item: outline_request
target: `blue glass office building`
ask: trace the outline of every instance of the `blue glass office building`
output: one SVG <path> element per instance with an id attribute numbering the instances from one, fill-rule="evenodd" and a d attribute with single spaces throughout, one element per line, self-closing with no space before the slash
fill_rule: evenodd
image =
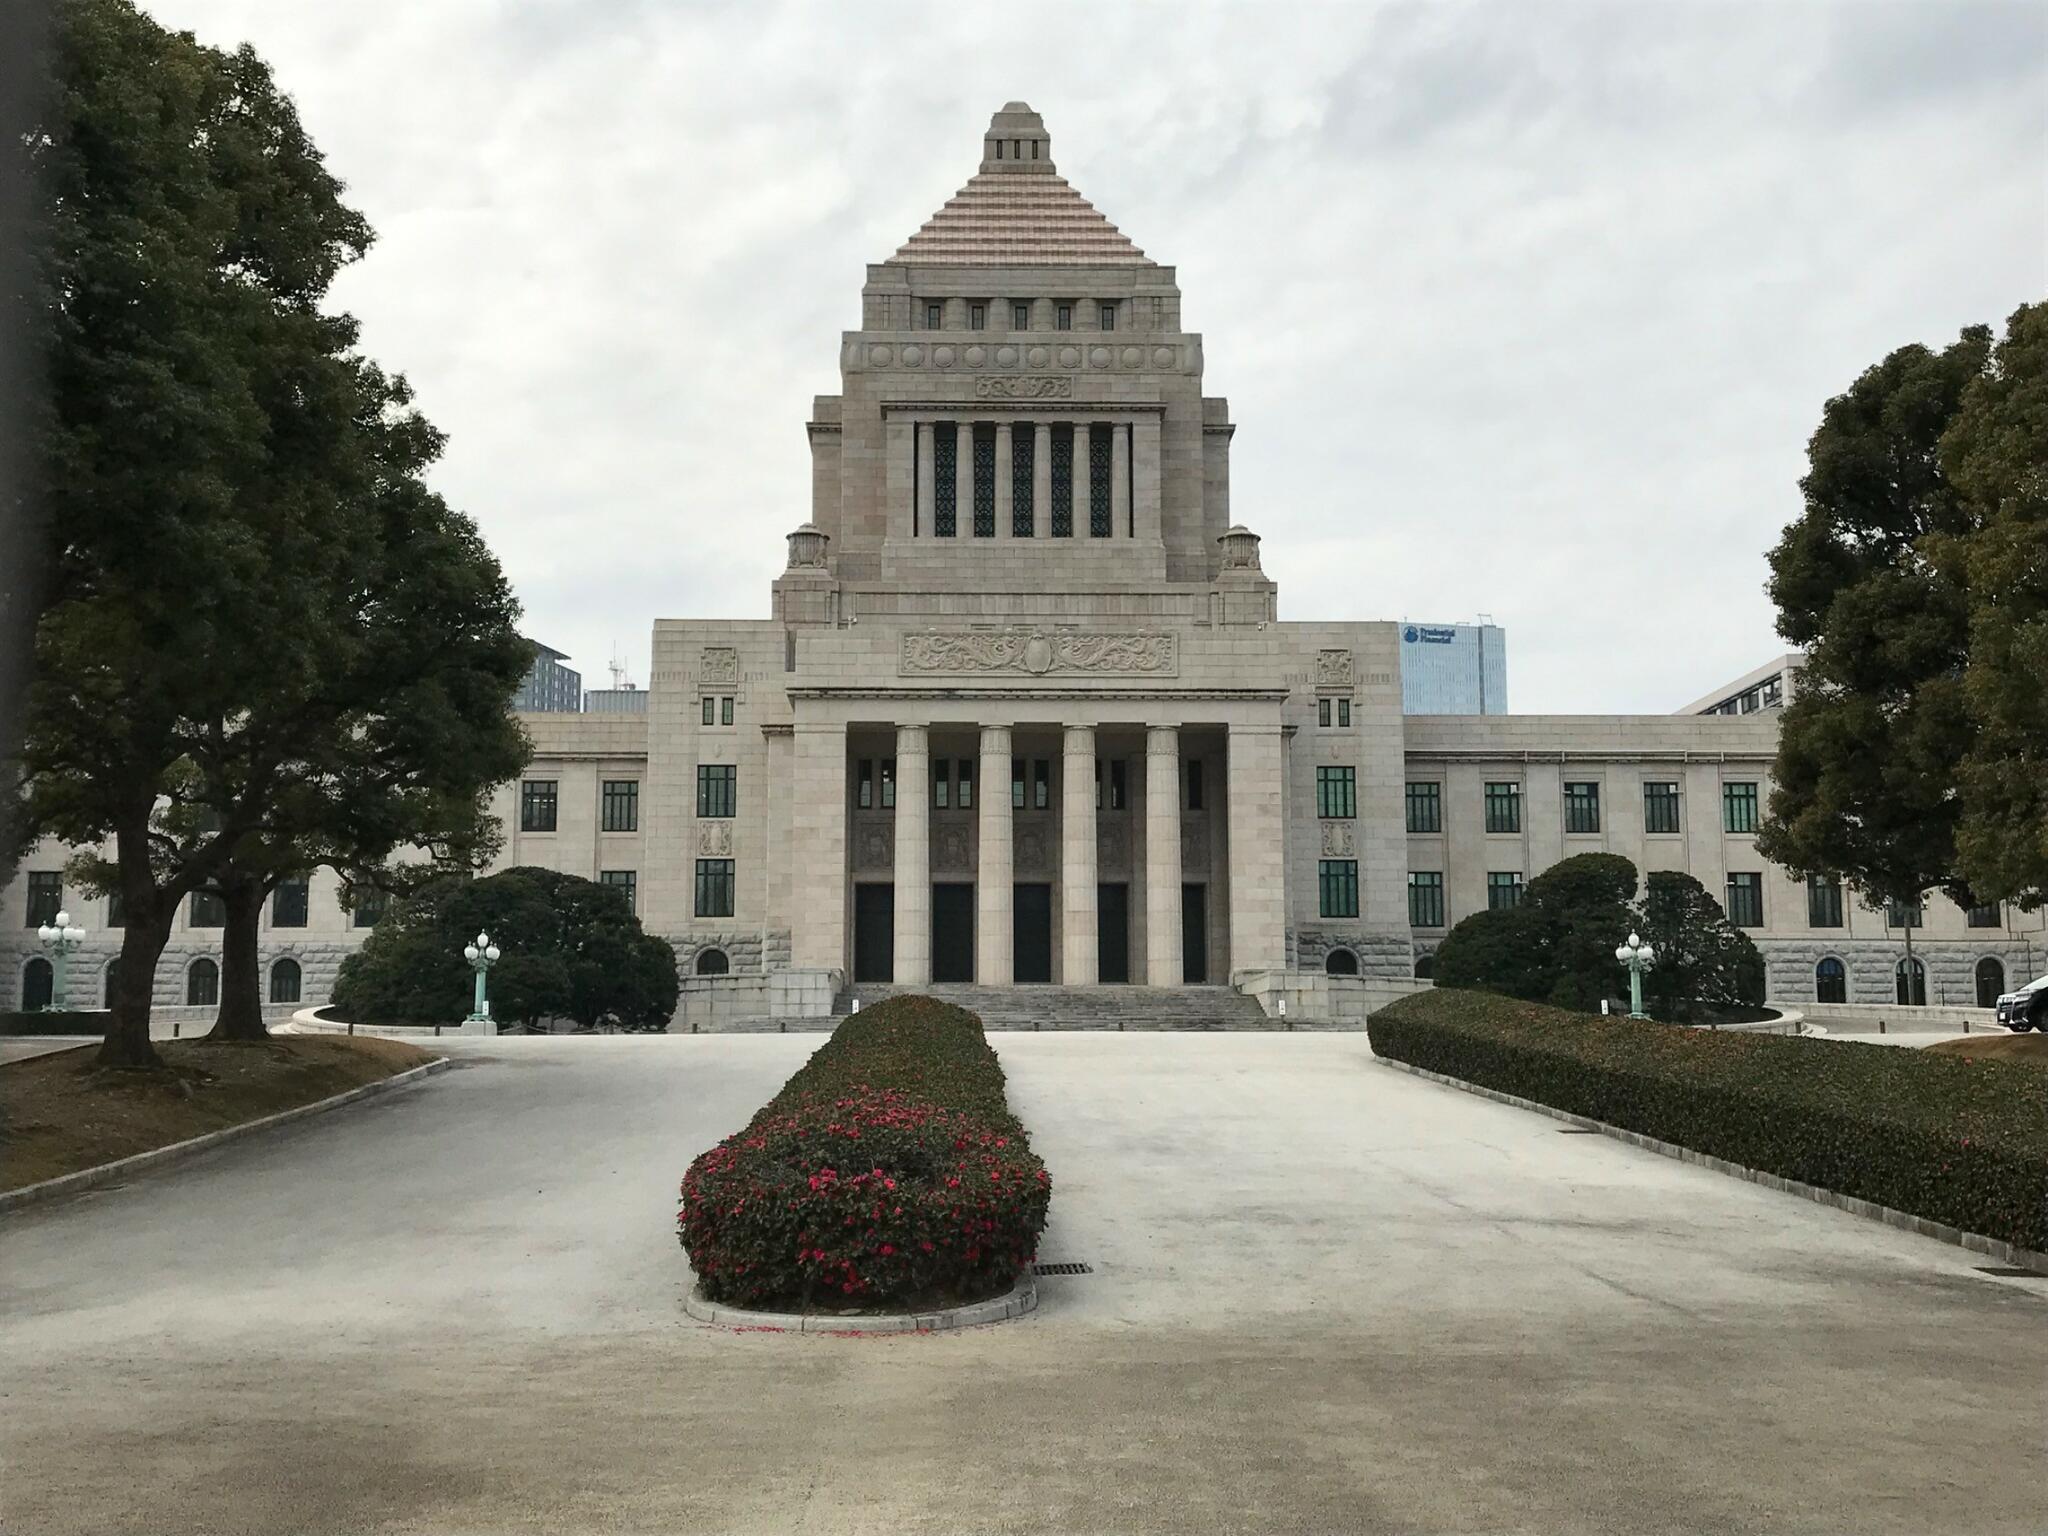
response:
<path id="1" fill-rule="evenodd" d="M 1423 715 L 1494 715 L 1508 712 L 1504 628 L 1488 623 L 1443 625 L 1404 620 L 1399 631 L 1404 713 Z"/>

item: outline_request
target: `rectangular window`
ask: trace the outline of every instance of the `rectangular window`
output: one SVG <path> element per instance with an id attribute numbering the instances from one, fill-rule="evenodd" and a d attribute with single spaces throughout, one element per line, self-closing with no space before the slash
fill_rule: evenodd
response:
<path id="1" fill-rule="evenodd" d="M 974 424 L 972 431 L 973 515 L 973 535 L 978 538 L 993 538 L 995 534 L 995 471 L 997 426 L 993 423 Z"/>
<path id="2" fill-rule="evenodd" d="M 937 422 L 932 425 L 933 448 L 933 536 L 949 538 L 956 536 L 958 515 L 957 494 L 958 476 L 957 472 L 958 428 L 955 422 Z"/>
<path id="3" fill-rule="evenodd" d="M 857 778 L 857 808 L 863 810 L 872 809 L 874 801 L 874 776 L 875 762 L 871 759 L 863 759 L 858 761 Z"/>
<path id="4" fill-rule="evenodd" d="M 114 929 L 125 927 L 125 911 L 123 894 L 118 891 L 108 892 L 105 926 Z"/>
<path id="5" fill-rule="evenodd" d="M 1103 303 L 1098 306 L 1098 319 L 1099 329 L 1103 331 L 1112 331 L 1116 330 L 1117 310 L 1116 305 L 1112 303 Z"/>
<path id="6" fill-rule="evenodd" d="M 1022 421 L 1011 426 L 1012 538 L 1032 538 L 1035 532 L 1035 458 L 1036 424 Z"/>
<path id="7" fill-rule="evenodd" d="M 1598 833 L 1600 829 L 1599 783 L 1580 782 L 1564 784 L 1565 814 L 1565 832 L 1579 834 Z"/>
<path id="8" fill-rule="evenodd" d="M 702 724 L 707 726 L 715 724 L 716 700 L 714 696 L 705 696 L 702 701 Z"/>
<path id="9" fill-rule="evenodd" d="M 1410 924 L 1415 927 L 1444 927 L 1443 878 L 1441 872 L 1427 871 L 1410 871 L 1408 892 Z"/>
<path id="10" fill-rule="evenodd" d="M 1090 536 L 1096 538 L 1110 537 L 1113 533 L 1112 496 L 1113 428 L 1105 424 L 1091 424 L 1088 435 Z"/>
<path id="11" fill-rule="evenodd" d="M 1415 782 L 1406 783 L 1406 828 L 1409 833 L 1424 834 L 1441 833 L 1441 785 L 1435 781 Z"/>
<path id="12" fill-rule="evenodd" d="M 1073 313 L 1072 304 L 1064 303 L 1056 305 L 1056 330 L 1067 331 L 1072 329 Z"/>
<path id="13" fill-rule="evenodd" d="M 1967 912 L 1967 926 L 1971 928 L 1998 928 L 2002 926 L 2002 909 L 2000 903 L 1995 903 L 1970 907 Z"/>
<path id="14" fill-rule="evenodd" d="M 1050 759 L 1035 759 L 1033 763 L 1033 804 L 1035 809 L 1045 810 L 1049 807 Z"/>
<path id="15" fill-rule="evenodd" d="M 735 710 L 735 700 L 733 696 L 723 696 L 720 700 L 720 724 L 728 726 L 734 724 Z"/>
<path id="16" fill-rule="evenodd" d="M 353 926 L 360 928 L 374 928 L 388 910 L 390 899 L 389 893 L 375 888 L 360 887 L 355 891 L 352 915 Z"/>
<path id="17" fill-rule="evenodd" d="M 1013 757 L 1011 767 L 1011 803 L 1013 810 L 1026 808 L 1026 760 L 1020 757 Z"/>
<path id="18" fill-rule="evenodd" d="M 1203 810 L 1203 766 L 1200 760 L 1189 760 L 1186 765 L 1187 793 L 1187 809 L 1194 811 Z"/>
<path id="19" fill-rule="evenodd" d="M 274 928 L 292 928 L 307 927 L 309 920 L 309 885 L 305 876 L 279 882 L 272 894 L 271 922 Z"/>
<path id="20" fill-rule="evenodd" d="M 881 807 L 886 810 L 893 810 L 896 805 L 896 761 L 893 757 L 880 760 L 880 791 Z"/>
<path id="21" fill-rule="evenodd" d="M 190 926 L 197 928 L 219 928 L 225 925 L 225 906 L 223 898 L 217 893 L 206 891 L 195 891 L 192 896 L 190 911 Z"/>
<path id="22" fill-rule="evenodd" d="M 637 832 L 638 791 L 639 785 L 637 780 L 622 781 L 604 781 L 602 787 L 601 814 L 601 829 L 606 832 Z"/>
<path id="23" fill-rule="evenodd" d="M 978 331 L 986 329 L 987 307 L 985 303 L 971 303 L 969 307 L 969 326 L 970 330 Z"/>
<path id="24" fill-rule="evenodd" d="M 699 764 L 698 769 L 697 796 L 697 814 L 699 818 L 714 819 L 736 817 L 736 766 L 729 764 Z"/>
<path id="25" fill-rule="evenodd" d="M 1332 700 L 1328 698 L 1320 698 L 1317 702 L 1317 715 L 1319 728 L 1327 728 L 1332 725 L 1333 717 L 1333 709 Z"/>
<path id="26" fill-rule="evenodd" d="M 1522 892 L 1522 879 L 1520 871 L 1508 872 L 1489 872 L 1487 880 L 1488 910 L 1501 910 L 1510 909 L 1519 905 Z"/>
<path id="27" fill-rule="evenodd" d="M 1316 771 L 1317 816 L 1326 819 L 1351 819 L 1355 817 L 1355 768 L 1350 766 L 1335 767 L 1319 766 Z"/>
<path id="28" fill-rule="evenodd" d="M 695 917 L 730 917 L 734 915 L 734 861 L 730 859 L 700 859 L 696 861 Z"/>
<path id="29" fill-rule="evenodd" d="M 974 783 L 975 763 L 973 759 L 962 759 L 958 761 L 956 781 L 957 785 L 956 803 L 958 808 L 963 810 L 972 809 L 974 804 Z"/>
<path id="30" fill-rule="evenodd" d="M 1520 784 L 1515 782 L 1490 782 L 1485 785 L 1484 806 L 1485 831 L 1489 833 L 1520 833 Z"/>
<path id="31" fill-rule="evenodd" d="M 58 871 L 36 871 L 27 875 L 27 900 L 26 927 L 36 928 L 53 923 L 56 916 L 62 908 L 62 874 Z"/>
<path id="32" fill-rule="evenodd" d="M 1754 782 L 1724 783 L 1724 831 L 1728 833 L 1754 833 L 1759 821 L 1759 806 L 1758 785 Z"/>
<path id="33" fill-rule="evenodd" d="M 1815 928 L 1837 928 L 1843 926 L 1842 888 L 1838 880 L 1812 874 L 1808 880 L 1809 914 L 1809 926 Z"/>
<path id="34" fill-rule="evenodd" d="M 1347 696 L 1337 699 L 1337 725 L 1341 728 L 1348 728 L 1351 724 L 1351 707 L 1352 701 Z"/>
<path id="35" fill-rule="evenodd" d="M 554 832 L 557 828 L 557 780 L 529 780 L 522 783 L 521 794 L 521 830 L 525 832 Z"/>
<path id="36" fill-rule="evenodd" d="M 1027 302 L 1013 302 L 1012 307 L 1012 329 L 1018 331 L 1029 331 L 1031 323 L 1031 305 Z"/>
<path id="37" fill-rule="evenodd" d="M 1644 787 L 1644 829 L 1647 834 L 1677 834 L 1680 830 L 1680 818 L 1678 786 L 1676 782 L 1645 782 Z"/>
<path id="38" fill-rule="evenodd" d="M 600 872 L 600 884 L 621 890 L 631 910 L 637 912 L 637 876 L 634 870 L 606 870 Z"/>
<path id="39" fill-rule="evenodd" d="M 1319 914 L 1326 918 L 1355 918 L 1358 914 L 1357 860 L 1349 859 L 1319 860 Z"/>
<path id="40" fill-rule="evenodd" d="M 1886 902 L 1886 926 L 1893 928 L 1921 928 L 1924 920 L 1924 904 L 1917 900 L 1909 905 L 1893 899 Z"/>
<path id="41" fill-rule="evenodd" d="M 1734 926 L 1746 928 L 1759 928 L 1763 926 L 1762 874 L 1758 873 L 1731 873 L 1727 877 L 1727 913 L 1729 920 Z"/>
<path id="42" fill-rule="evenodd" d="M 933 808 L 942 810 L 950 808 L 951 781 L 950 768 L 950 760 L 934 758 L 932 762 L 933 779 L 932 796 Z"/>
<path id="43" fill-rule="evenodd" d="M 927 302 L 925 309 L 925 327 L 929 330 L 937 330 L 943 327 L 943 304 L 939 302 Z"/>
<path id="44" fill-rule="evenodd" d="M 1127 806 L 1127 761 L 1119 758 L 1109 762 L 1110 810 L 1124 810 Z"/>
<path id="45" fill-rule="evenodd" d="M 1075 427 L 1070 423 L 1052 425 L 1050 433 L 1050 536 L 1058 538 L 1072 537 L 1073 531 L 1073 472 Z"/>

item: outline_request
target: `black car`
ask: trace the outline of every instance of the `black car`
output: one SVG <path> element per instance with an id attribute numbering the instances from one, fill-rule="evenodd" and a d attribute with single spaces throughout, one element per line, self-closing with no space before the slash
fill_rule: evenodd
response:
<path id="1" fill-rule="evenodd" d="M 1996 1021 L 2017 1032 L 2023 1032 L 2037 1028 L 2048 1034 L 2048 975 L 2044 975 L 2015 991 L 1999 995 L 1996 1004 Z"/>

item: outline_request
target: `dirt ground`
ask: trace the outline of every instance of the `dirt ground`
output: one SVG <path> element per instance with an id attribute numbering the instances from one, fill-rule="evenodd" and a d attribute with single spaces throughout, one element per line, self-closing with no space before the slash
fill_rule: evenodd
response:
<path id="1" fill-rule="evenodd" d="M 1926 1047 L 1931 1052 L 1960 1055 L 1974 1058 L 2032 1062 L 2048 1066 L 2048 1036 L 2037 1034 L 2020 1034 L 2006 1035 L 1984 1034 L 1945 1041 Z"/>
<path id="2" fill-rule="evenodd" d="M 316 1101 L 401 1072 L 431 1059 L 431 1053 L 405 1042 L 367 1037 L 277 1037 L 265 1042 L 210 1043 L 204 1040 L 157 1042 L 166 1069 L 155 1072 L 104 1071 L 93 1065 L 99 1042 L 0 1066 L 0 1189 L 12 1189 L 174 1143 Z"/>

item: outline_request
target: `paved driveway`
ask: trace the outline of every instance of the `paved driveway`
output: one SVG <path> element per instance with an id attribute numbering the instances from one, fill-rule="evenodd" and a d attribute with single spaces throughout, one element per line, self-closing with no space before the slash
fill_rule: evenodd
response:
<path id="1" fill-rule="evenodd" d="M 1989 1279 L 1970 1255 L 1591 1136 L 1375 1065 L 1360 1035 L 999 1036 L 1014 1096 L 1056 1178 L 1046 1258 L 1090 1261 L 1093 1276 L 1045 1280 L 1036 1317 L 963 1335 L 885 1339 L 723 1334 L 682 1318 L 672 1188 L 687 1158 L 749 1115 L 815 1044 L 815 1035 L 451 1043 L 460 1071 L 107 1192 L 0 1220 L 0 1528 L 10 1532 L 1032 1532 L 2040 1532 L 2047 1474 L 2048 1282 Z"/>

